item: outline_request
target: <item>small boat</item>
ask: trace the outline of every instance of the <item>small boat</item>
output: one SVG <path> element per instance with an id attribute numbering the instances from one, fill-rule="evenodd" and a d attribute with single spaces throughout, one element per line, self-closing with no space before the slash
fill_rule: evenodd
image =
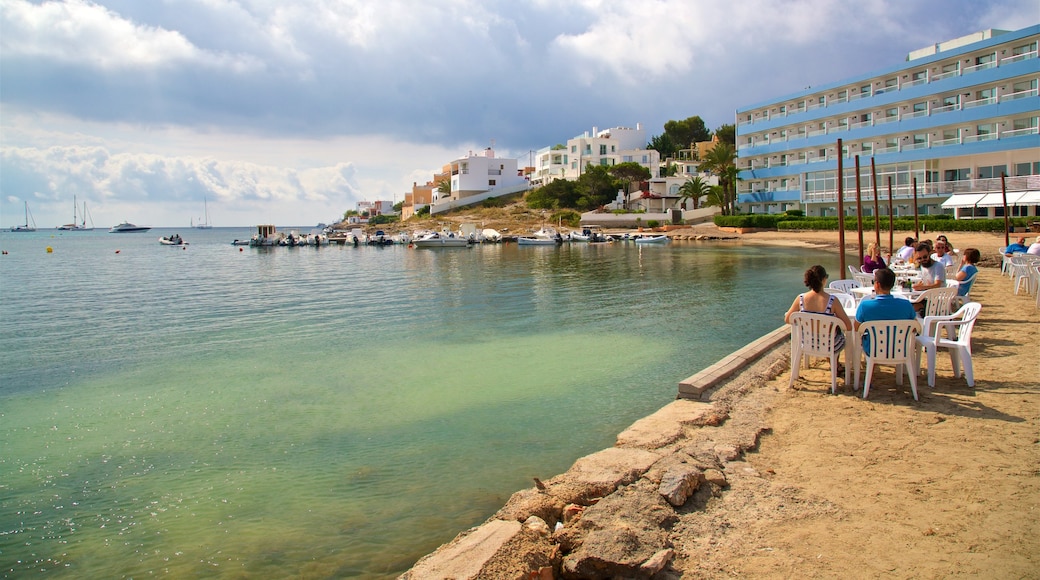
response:
<path id="1" fill-rule="evenodd" d="M 183 241 L 179 234 L 173 234 L 175 235 L 167 237 L 165 236 L 159 238 L 159 243 L 163 245 L 172 246 L 181 246 L 188 245 L 188 243 Z"/>
<path id="2" fill-rule="evenodd" d="M 424 235 L 412 241 L 412 245 L 416 247 L 466 247 L 470 245 L 470 241 L 463 237 L 455 237 L 434 232 Z"/>
<path id="3" fill-rule="evenodd" d="M 669 237 L 664 234 L 660 235 L 637 237 L 633 241 L 638 244 L 660 244 L 669 242 Z"/>
<path id="4" fill-rule="evenodd" d="M 29 210 L 27 200 L 25 203 L 25 224 L 23 225 L 14 226 L 9 230 L 12 232 L 32 232 L 36 231 L 36 225 L 34 219 L 32 219 L 31 213 Z"/>
<path id="5" fill-rule="evenodd" d="M 122 223 L 112 227 L 109 231 L 109 233 L 127 233 L 146 232 L 150 230 L 151 228 L 147 226 L 140 226 L 127 222 Z"/>
<path id="6" fill-rule="evenodd" d="M 551 228 L 543 228 L 530 235 L 518 237 L 517 241 L 519 245 L 540 245 L 545 246 L 562 244 L 564 240 L 561 234 Z"/>
<path id="7" fill-rule="evenodd" d="M 94 229 L 92 218 L 90 227 L 86 226 L 89 215 L 87 211 L 87 206 L 85 201 L 83 207 L 82 221 L 79 221 L 81 217 L 77 216 L 78 203 L 74 195 L 74 219 L 72 223 L 62 225 L 57 227 L 58 230 L 67 231 L 93 231 Z"/>

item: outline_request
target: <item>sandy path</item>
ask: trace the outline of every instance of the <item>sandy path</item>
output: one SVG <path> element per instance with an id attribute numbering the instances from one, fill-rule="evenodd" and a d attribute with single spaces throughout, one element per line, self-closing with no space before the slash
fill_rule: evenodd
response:
<path id="1" fill-rule="evenodd" d="M 976 388 L 968 388 L 963 378 L 953 379 L 949 356 L 939 353 L 936 388 L 920 383 L 921 401 L 913 402 L 908 385 L 896 388 L 892 369 L 883 367 L 866 401 L 846 391 L 829 395 L 829 366 L 821 359 L 789 389 L 789 371 L 764 386 L 776 393 L 764 418 L 771 428 L 755 452 L 726 469 L 732 486 L 703 510 L 685 514 L 674 531 L 680 558 L 674 562 L 673 578 L 826 577 L 944 578 L 949 577 L 1040 578 L 1040 348 L 1040 314 L 1032 295 L 1012 295 L 1013 283 L 996 268 L 984 267 L 972 293 L 984 306 L 973 336 Z M 835 233 L 795 236 L 766 232 L 740 236 L 741 243 L 811 243 L 836 248 Z M 976 245 L 995 262 L 1003 235 L 951 233 L 949 237 L 959 249 Z"/>

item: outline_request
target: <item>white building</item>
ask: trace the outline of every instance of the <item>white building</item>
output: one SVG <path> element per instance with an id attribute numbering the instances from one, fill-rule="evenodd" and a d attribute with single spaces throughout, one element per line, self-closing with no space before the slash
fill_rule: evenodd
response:
<path id="1" fill-rule="evenodd" d="M 636 128 L 616 127 L 600 131 L 594 127 L 591 132 L 586 132 L 567 141 L 567 145 L 542 148 L 536 153 L 534 173 L 531 180 L 533 185 L 544 185 L 556 179 L 576 180 L 584 171 L 587 165 L 612 166 L 627 162 L 635 162 L 647 168 L 653 175 L 657 174 L 660 163 L 660 155 L 656 150 L 646 149 L 646 131 L 637 123 Z"/>

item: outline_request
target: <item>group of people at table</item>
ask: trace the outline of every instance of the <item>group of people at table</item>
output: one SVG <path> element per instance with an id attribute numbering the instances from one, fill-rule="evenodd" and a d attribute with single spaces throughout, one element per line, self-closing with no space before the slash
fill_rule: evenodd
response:
<path id="1" fill-rule="evenodd" d="M 839 319 L 843 328 L 839 328 L 834 341 L 835 353 L 845 347 L 845 332 L 859 328 L 862 323 L 880 320 L 915 320 L 924 306 L 924 302 L 912 302 L 905 298 L 892 295 L 898 278 L 895 268 L 905 272 L 912 267 L 918 280 L 912 284 L 913 292 L 917 293 L 946 285 L 946 267 L 954 264 L 952 248 L 945 236 L 939 236 L 934 245 L 927 241 L 917 242 L 913 237 L 907 237 L 904 245 L 894 256 L 889 254 L 887 263 L 877 243 L 871 243 L 867 249 L 862 268 L 863 272 L 873 274 L 873 296 L 862 299 L 855 310 L 855 321 L 850 320 L 849 315 L 836 298 L 825 291 L 828 275 L 823 266 L 817 265 L 811 267 L 804 273 L 804 283 L 810 291 L 798 295 L 785 315 L 785 322 L 790 323 L 792 314 L 799 312 L 829 315 Z M 979 249 L 967 248 L 960 252 L 960 265 L 955 275 L 957 281 L 962 282 L 958 288 L 958 296 L 967 296 L 978 270 L 977 264 L 981 257 Z M 863 352 L 870 354 L 869 342 L 863 337 Z"/>

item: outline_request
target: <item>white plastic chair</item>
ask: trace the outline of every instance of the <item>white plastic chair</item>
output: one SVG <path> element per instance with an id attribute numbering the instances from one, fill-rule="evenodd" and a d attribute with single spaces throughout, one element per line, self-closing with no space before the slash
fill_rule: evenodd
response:
<path id="1" fill-rule="evenodd" d="M 840 351 L 835 351 L 834 346 L 835 333 L 839 331 L 844 332 L 841 320 L 834 316 L 802 312 L 796 312 L 791 315 L 791 374 L 789 386 L 792 386 L 798 377 L 800 368 L 804 361 L 807 365 L 809 357 L 821 357 L 830 359 L 831 371 L 831 393 L 836 393 L 838 358 Z M 845 383 L 849 383 L 849 365 L 845 365 Z"/>
<path id="2" fill-rule="evenodd" d="M 975 387 L 971 354 L 971 335 L 974 324 L 981 309 L 981 304 L 974 302 L 968 302 L 955 313 L 947 316 L 930 316 L 925 318 L 922 332 L 916 339 L 919 353 L 922 348 L 927 358 L 928 370 L 928 386 L 935 387 L 935 365 L 937 348 L 950 348 L 951 360 L 955 379 L 960 377 L 962 364 L 968 387 Z M 917 362 L 919 374 L 920 359 L 918 356 Z M 947 338 L 943 338 L 944 331 Z"/>
<path id="3" fill-rule="evenodd" d="M 958 285 L 930 289 L 924 292 L 916 299 L 911 302 L 918 303 L 922 302 L 926 303 L 924 316 L 937 316 L 948 315 L 953 312 L 953 299 L 957 296 Z"/>
<path id="4" fill-rule="evenodd" d="M 858 273 L 853 276 L 854 280 L 859 283 L 860 287 L 873 287 L 874 281 L 874 277 L 873 273 Z"/>
<path id="5" fill-rule="evenodd" d="M 846 294 L 853 288 L 861 287 L 862 286 L 857 280 L 844 279 L 839 280 L 834 280 L 829 283 L 828 288 Z"/>
<path id="6" fill-rule="evenodd" d="M 1009 269 L 1011 278 L 1015 280 L 1015 284 L 1014 295 L 1018 294 L 1022 282 L 1025 282 L 1026 292 L 1030 293 L 1030 275 L 1029 270 L 1030 262 L 1027 258 L 1017 255 L 1011 256 Z"/>
<path id="7" fill-rule="evenodd" d="M 895 366 L 897 385 L 902 385 L 902 375 L 904 371 L 908 375 L 914 400 L 918 400 L 915 371 L 919 369 L 916 359 L 915 336 L 921 332 L 921 324 L 915 320 L 882 320 L 863 323 L 857 333 L 857 340 L 865 335 L 869 340 L 869 352 L 863 351 L 867 361 L 863 397 L 867 398 L 872 380 L 873 370 L 876 365 Z"/>
<path id="8" fill-rule="evenodd" d="M 979 273 L 977 270 L 976 273 L 970 276 L 964 280 L 959 282 L 957 286 L 958 290 L 958 294 L 951 299 L 951 310 L 954 309 L 959 308 L 970 301 L 970 294 L 975 280 Z M 963 295 L 959 294 L 961 287 L 966 287 L 967 289 Z"/>
<path id="9" fill-rule="evenodd" d="M 836 300 L 840 302 L 843 308 L 847 311 L 856 308 L 856 300 L 853 295 L 845 292 L 833 291 L 829 288 L 827 292 L 830 296 L 834 296 Z"/>
<path id="10" fill-rule="evenodd" d="M 857 274 L 863 273 L 861 268 L 856 268 L 855 266 L 851 265 L 847 265 L 850 275 L 854 277 Z"/>

